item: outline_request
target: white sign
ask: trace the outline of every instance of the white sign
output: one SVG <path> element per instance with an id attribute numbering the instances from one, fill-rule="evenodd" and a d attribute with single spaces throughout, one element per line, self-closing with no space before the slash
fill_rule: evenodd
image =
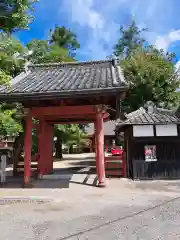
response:
<path id="1" fill-rule="evenodd" d="M 154 136 L 153 125 L 136 125 L 134 126 L 133 127 L 133 136 L 136 137 L 152 137 Z"/>
<path id="2" fill-rule="evenodd" d="M 178 136 L 177 127 L 177 125 L 175 124 L 170 124 L 168 125 L 156 125 L 156 136 Z"/>

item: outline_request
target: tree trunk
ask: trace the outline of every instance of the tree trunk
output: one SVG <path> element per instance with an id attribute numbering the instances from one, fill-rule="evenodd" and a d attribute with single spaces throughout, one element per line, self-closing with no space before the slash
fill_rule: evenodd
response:
<path id="1" fill-rule="evenodd" d="M 70 145 L 69 150 L 69 154 L 72 154 L 73 152 L 73 145 Z"/>
<path id="2" fill-rule="evenodd" d="M 13 175 L 16 176 L 17 174 L 17 167 L 18 163 L 20 160 L 24 145 L 24 133 L 22 133 L 24 132 L 20 133 L 20 135 L 16 137 L 13 145 Z"/>
<path id="3" fill-rule="evenodd" d="M 13 161 L 13 174 L 14 176 L 17 175 L 17 167 L 18 163 L 20 160 L 24 145 L 25 127 L 25 121 L 26 120 L 22 119 L 22 123 L 24 131 L 19 134 L 15 139 L 13 146 L 13 157 L 12 155 Z"/>
<path id="4" fill-rule="evenodd" d="M 57 140 L 55 144 L 56 154 L 55 152 L 55 157 L 58 158 L 62 159 L 63 158 L 62 151 L 62 142 L 61 138 L 57 137 Z"/>

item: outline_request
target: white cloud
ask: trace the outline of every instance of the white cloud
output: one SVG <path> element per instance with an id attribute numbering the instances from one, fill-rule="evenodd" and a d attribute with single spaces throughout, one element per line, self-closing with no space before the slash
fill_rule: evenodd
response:
<path id="1" fill-rule="evenodd" d="M 175 68 L 176 70 L 180 69 L 180 60 L 175 64 Z"/>
<path id="2" fill-rule="evenodd" d="M 79 0 L 73 1 L 69 0 L 65 0 L 64 3 L 68 10 L 69 8 L 71 12 L 71 17 L 73 21 L 77 22 L 78 24 L 82 26 L 85 25 L 85 26 L 87 25 L 92 28 L 97 28 L 101 29 L 103 27 L 104 23 L 103 15 L 102 17 L 101 14 L 100 14 L 95 10 L 93 8 L 94 1 L 92 0 L 86 0 L 84 5 L 84 0 Z"/>
<path id="3" fill-rule="evenodd" d="M 177 31 L 170 31 L 169 34 L 168 34 L 164 36 L 158 36 L 156 41 L 155 42 L 155 46 L 159 49 L 164 49 L 166 52 L 168 49 L 168 48 L 172 43 L 180 40 L 180 30 L 175 30 Z"/>
<path id="4" fill-rule="evenodd" d="M 102 59 L 112 53 L 112 48 L 117 41 L 118 37 L 118 32 L 120 25 L 126 23 L 134 18 L 139 26 L 147 27 L 149 30 L 145 36 L 150 44 L 155 44 L 159 48 L 167 50 L 171 43 L 180 40 L 180 30 L 172 31 L 169 24 L 174 18 L 172 5 L 171 1 L 157 0 L 146 1 L 138 0 L 102 0 L 63 0 L 63 9 L 71 20 L 74 23 L 78 24 L 79 28 L 87 28 L 89 33 L 86 39 L 86 44 L 82 47 L 81 52 L 85 54 L 90 58 L 95 59 Z"/>
<path id="5" fill-rule="evenodd" d="M 107 21 L 107 16 L 102 13 L 101 11 L 97 11 L 95 8 L 95 0 L 75 0 L 77 1 L 69 0 L 64 0 L 64 5 L 65 9 L 70 11 L 72 21 L 79 24 L 79 26 L 84 27 L 88 27 L 90 32 L 89 37 L 87 40 L 87 45 L 83 47 L 82 46 L 81 53 L 87 55 L 93 59 L 101 59 L 106 58 L 109 52 L 112 48 L 112 44 L 116 38 L 117 31 L 119 27 L 114 21 Z"/>

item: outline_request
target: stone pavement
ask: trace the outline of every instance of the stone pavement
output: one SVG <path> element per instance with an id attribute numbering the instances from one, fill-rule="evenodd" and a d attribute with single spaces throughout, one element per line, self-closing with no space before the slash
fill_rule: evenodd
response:
<path id="1" fill-rule="evenodd" d="M 107 188 L 96 188 L 97 178 L 95 174 L 89 174 L 75 173 L 71 171 L 63 173 L 57 171 L 55 175 L 46 178 L 42 180 L 37 180 L 33 182 L 33 188 L 29 189 L 25 189 L 19 188 L 19 182 L 0 189 L 0 239 L 7 240 L 61 240 L 65 239 L 74 240 L 97 240 L 114 240 L 118 239 L 123 240 L 160 240 L 173 240 L 180 239 L 180 181 L 133 181 L 125 179 L 107 179 Z M 80 157 L 71 155 L 71 159 L 67 156 L 70 161 L 54 162 L 55 169 L 69 169 L 73 166 L 82 166 L 83 169 L 88 167 L 89 163 L 93 164 L 93 156 L 83 156 L 84 160 Z"/>

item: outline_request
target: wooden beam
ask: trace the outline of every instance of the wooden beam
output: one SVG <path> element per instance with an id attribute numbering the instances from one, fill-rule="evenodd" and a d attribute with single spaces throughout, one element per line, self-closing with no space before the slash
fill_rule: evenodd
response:
<path id="1" fill-rule="evenodd" d="M 44 121 L 59 122 L 72 122 L 70 121 L 76 122 L 80 121 L 81 122 L 85 121 L 86 122 L 94 122 L 96 118 L 96 115 L 94 114 L 82 115 L 78 114 L 80 115 L 74 115 L 70 114 L 72 115 L 63 115 L 59 116 L 59 115 L 54 116 L 50 115 L 42 116 L 42 119 L 46 120 Z M 109 119 L 110 114 L 108 113 L 104 113 L 103 116 L 104 121 L 108 121 Z M 34 128 L 38 128 L 38 124 L 34 124 L 33 127 Z"/>
<path id="2" fill-rule="evenodd" d="M 95 120 L 95 116 L 94 114 L 92 115 L 93 114 L 82 115 L 78 114 L 80 115 L 74 115 L 71 114 L 67 115 L 55 115 L 57 116 L 49 115 L 45 115 L 43 118 L 44 120 L 49 121 L 58 121 L 63 120 L 61 121 L 66 121 L 66 119 L 68 120 L 72 120 L 72 119 L 76 120 L 76 119 L 88 121 L 93 119 L 94 120 Z"/>
<path id="3" fill-rule="evenodd" d="M 49 125 L 50 124 L 86 124 L 93 123 L 95 122 L 90 120 L 88 121 L 72 121 L 66 122 L 68 121 L 61 121 L 63 122 L 59 121 L 47 121 Z"/>
<path id="4" fill-rule="evenodd" d="M 67 106 L 49 107 L 36 107 L 32 108 L 32 114 L 34 117 L 41 116 L 49 116 L 47 115 L 55 116 L 60 115 L 58 116 L 65 115 L 75 115 L 82 114 L 84 115 L 95 114 L 95 109 L 93 105 L 88 105 L 84 106 Z"/>
<path id="5" fill-rule="evenodd" d="M 68 117 L 66 121 L 66 119 L 56 119 L 50 118 L 52 119 L 45 119 L 45 121 L 46 121 L 50 124 L 82 124 L 95 123 L 95 119 L 93 118 L 88 118 L 90 119 L 85 118 L 81 118 L 76 120 L 75 118 L 69 118 L 68 120 Z M 104 122 L 106 122 L 110 119 L 109 118 L 105 118 L 104 120 L 103 118 Z"/>

